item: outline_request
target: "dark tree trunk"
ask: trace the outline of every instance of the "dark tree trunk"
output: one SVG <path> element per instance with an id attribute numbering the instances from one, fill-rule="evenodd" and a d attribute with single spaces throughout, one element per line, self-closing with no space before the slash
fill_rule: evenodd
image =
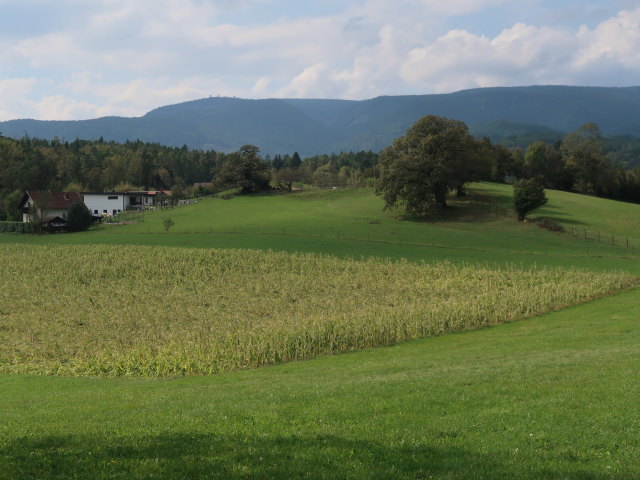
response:
<path id="1" fill-rule="evenodd" d="M 446 198 L 447 198 L 448 189 L 446 188 L 437 188 L 434 197 L 435 197 L 435 201 L 437 206 L 443 209 L 445 209 L 448 207 Z"/>

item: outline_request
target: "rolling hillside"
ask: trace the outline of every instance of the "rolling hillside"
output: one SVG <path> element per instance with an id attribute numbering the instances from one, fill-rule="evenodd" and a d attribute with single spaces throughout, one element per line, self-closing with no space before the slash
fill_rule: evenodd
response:
<path id="1" fill-rule="evenodd" d="M 596 270 L 631 269 L 635 274 L 640 273 L 640 265 L 637 261 L 629 262 L 629 256 L 638 253 L 627 249 L 574 239 L 568 235 L 552 234 L 531 224 L 523 225 L 501 215 L 497 216 L 468 204 L 469 199 L 462 201 L 451 199 L 451 208 L 446 216 L 427 222 L 404 221 L 399 210 L 383 210 L 383 201 L 367 189 L 349 190 L 310 190 L 287 195 L 243 196 L 227 200 L 207 198 L 192 206 L 146 213 L 141 223 L 118 226 L 104 226 L 81 234 L 45 236 L 0 235 L 0 243 L 65 244 L 93 245 L 104 244 L 153 245 L 204 248 L 240 248 L 329 254 L 335 256 L 358 258 L 374 257 L 432 262 L 445 260 L 457 263 L 486 262 L 495 266 L 514 264 L 525 266 L 574 267 Z M 564 192 L 548 191 L 549 203 L 537 213 L 580 228 L 626 236 L 640 241 L 639 205 L 631 204 Z M 511 203 L 512 186 L 483 183 L 471 185 L 469 191 L 484 197 L 489 196 L 504 205 Z M 163 221 L 168 215 L 175 223 L 169 234 L 165 233 Z"/>
<path id="2" fill-rule="evenodd" d="M 278 479 L 282 478 L 479 479 L 615 479 L 640 478 L 640 455 L 637 414 L 640 392 L 637 386 L 640 301 L 639 288 L 521 321 L 470 331 L 416 340 L 403 344 L 224 374 L 161 379 L 80 377 L 0 373 L 0 478 L 96 478 Z M 59 358 L 61 351 L 82 340 L 91 353 L 100 342 L 89 342 L 96 311 L 111 316 L 115 326 L 136 329 L 153 344 L 195 308 L 226 307 L 239 291 L 276 294 L 289 303 L 272 311 L 287 315 L 318 293 L 326 302 L 317 311 L 336 312 L 335 298 L 324 289 L 359 293 L 353 269 L 372 270 L 362 256 L 394 259 L 378 277 L 395 286 L 401 298 L 416 282 L 398 283 L 387 275 L 445 260 L 479 269 L 481 281 L 502 289 L 516 267 L 575 266 L 584 274 L 615 270 L 640 275 L 640 262 L 629 250 L 571 238 L 490 214 L 476 215 L 471 205 L 454 207 L 446 217 L 427 222 L 406 222 L 396 212 L 382 211 L 381 200 L 364 189 L 206 200 L 194 205 L 148 214 L 140 224 L 106 227 L 76 235 L 21 236 L 0 233 L 7 263 L 3 273 L 10 281 L 0 282 L 0 333 L 23 348 L 59 338 L 27 360 Z M 582 226 L 639 236 L 639 206 L 561 192 L 549 192 L 550 203 L 537 213 Z M 307 270 L 313 279 L 296 280 L 297 295 L 284 288 L 273 270 L 296 276 L 303 270 L 302 256 L 285 254 L 294 250 L 330 254 L 323 258 L 347 275 L 318 274 L 315 268 Z M 481 183 L 470 190 L 499 199 L 509 196 L 509 186 Z M 256 325 L 269 320 L 262 305 L 249 301 L 245 315 L 254 315 Z M 58 267 L 33 278 L 21 274 L 41 268 L 43 255 L 53 258 Z M 230 268 L 229 257 L 270 259 L 267 268 L 249 260 L 245 268 Z M 126 329 L 116 348 L 139 346 Z M 432 287 L 451 281 L 450 275 L 428 288 L 449 304 L 451 296 Z M 60 272 L 64 261 L 81 264 L 70 277 Z M 238 282 L 238 274 L 267 279 L 264 284 Z M 170 215 L 177 223 L 168 234 L 162 230 L 162 219 Z M 54 309 L 42 293 L 48 287 L 56 290 Z M 125 288 L 121 297 L 104 290 L 107 283 Z M 207 336 L 188 327 L 177 338 Z M 128 305 L 130 315 L 117 315 L 117 303 Z M 143 301 L 165 306 L 154 315 Z M 483 272 L 502 265 L 491 281 Z M 14 356 L 0 354 L 0 364 L 14 361 Z M 217 260 L 218 270 L 211 269 L 204 257 Z M 175 295 L 187 305 L 174 311 Z M 173 348 L 170 356 L 180 361 L 181 349 Z M 140 364 L 140 357 L 131 354 L 125 361 Z M 221 251 L 211 247 L 255 249 Z M 342 262 L 335 256 L 350 256 L 356 259 Z M 138 243 L 156 247 L 126 247 Z M 218 285 L 230 291 L 210 291 Z M 91 261 L 74 258 L 89 254 Z M 180 268 L 180 257 L 190 260 Z M 463 278 L 475 278 L 468 269 Z"/>
<path id="3" fill-rule="evenodd" d="M 313 99 L 282 99 L 248 100 L 233 98 L 209 98 L 158 108 L 139 118 L 108 117 L 83 121 L 54 121 L 14 120 L 0 123 L 0 130 L 4 135 L 17 138 L 27 134 L 33 137 L 73 140 L 77 138 L 123 141 L 137 139 L 193 148 L 232 151 L 247 143 L 258 145 L 265 154 L 298 152 L 302 155 L 361 150 L 381 150 L 419 118 L 431 114 L 462 120 L 469 125 L 474 133 L 499 141 L 509 136 L 548 140 L 558 138 L 588 122 L 597 122 L 605 135 L 638 135 L 640 131 L 640 87 L 620 88 L 537 86 L 524 87 L 476 89 L 438 95 L 390 96 L 361 101 Z"/>

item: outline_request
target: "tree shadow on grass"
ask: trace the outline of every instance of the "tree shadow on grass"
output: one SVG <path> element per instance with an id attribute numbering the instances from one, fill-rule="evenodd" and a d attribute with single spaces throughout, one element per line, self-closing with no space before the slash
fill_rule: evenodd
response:
<path id="1" fill-rule="evenodd" d="M 400 219 L 408 222 L 417 223 L 437 224 L 458 223 L 486 223 L 495 222 L 497 217 L 486 208 L 476 206 L 472 204 L 460 202 L 449 202 L 447 209 L 436 210 L 429 216 L 420 217 L 407 215 L 398 215 Z"/>
<path id="2" fill-rule="evenodd" d="M 538 216 L 541 218 L 545 218 L 560 223 L 564 225 L 570 229 L 571 226 L 577 227 L 578 226 L 584 226 L 580 228 L 582 228 L 589 225 L 584 222 L 575 220 L 575 219 L 560 215 L 554 215 L 553 213 L 549 214 L 549 209 L 542 214 Z M 533 216 L 536 216 L 534 212 Z"/>
<path id="3" fill-rule="evenodd" d="M 278 479 L 299 478 L 328 479 L 369 478 L 374 479 L 429 478 L 456 479 L 537 479 L 542 478 L 587 479 L 600 480 L 606 476 L 583 471 L 571 472 L 536 471 L 529 468 L 520 469 L 512 458 L 483 455 L 455 447 L 429 444 L 389 445 L 373 441 L 344 439 L 336 436 L 278 436 L 224 435 L 206 434 L 192 435 L 170 433 L 153 436 L 61 436 L 25 437 L 0 444 L 0 479 L 46 478 L 51 479 L 83 478 L 100 479 L 112 478 L 132 479 L 146 478 L 177 479 Z"/>

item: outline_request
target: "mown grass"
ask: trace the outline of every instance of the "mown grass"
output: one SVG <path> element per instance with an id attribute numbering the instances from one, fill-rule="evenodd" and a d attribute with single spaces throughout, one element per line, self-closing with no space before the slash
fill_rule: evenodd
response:
<path id="1" fill-rule="evenodd" d="M 254 197 L 237 197 L 230 200 L 206 199 L 196 205 L 146 214 L 144 222 L 136 225 L 106 226 L 84 234 L 40 236 L 0 235 L 0 243 L 67 244 L 114 244 L 159 245 L 204 248 L 243 248 L 297 252 L 315 252 L 353 258 L 374 257 L 432 262 L 446 260 L 458 263 L 474 263 L 480 261 L 496 266 L 515 263 L 527 267 L 536 265 L 576 267 L 603 270 L 623 268 L 639 254 L 628 249 L 579 240 L 563 234 L 554 234 L 532 225 L 525 225 L 475 208 L 466 201 L 452 203 L 452 208 L 445 216 L 425 222 L 408 221 L 402 218 L 400 211 L 383 211 L 383 202 L 368 189 L 337 191 L 312 191 L 283 195 L 270 195 Z M 176 222 L 168 234 L 164 232 L 162 221 L 168 215 Z M 506 189 L 511 187 L 485 184 L 477 187 Z M 640 206 L 633 206 L 636 216 L 640 216 Z M 561 203 L 553 208 L 563 208 Z"/>
<path id="2" fill-rule="evenodd" d="M 546 190 L 548 204 L 536 210 L 533 215 L 552 219 L 565 224 L 573 225 L 577 228 L 586 228 L 593 231 L 598 231 L 624 237 L 628 236 L 640 242 L 640 205 L 595 197 L 554 190 Z M 512 196 L 512 187 L 508 185 L 486 183 L 472 184 L 471 191 L 482 193 L 504 205 L 510 204 Z"/>
<path id="3" fill-rule="evenodd" d="M 637 296 L 629 292 L 528 320 L 475 331 L 415 341 L 396 346 L 242 372 L 167 380 L 109 379 L 0 375 L 0 478 L 185 479 L 278 479 L 282 478 L 377 479 L 599 479 L 627 480 L 640 477 L 640 426 L 637 414 L 640 328 Z"/>
<path id="4" fill-rule="evenodd" d="M 309 255 L 241 250 L 195 250 L 160 247 L 48 247 L 0 246 L 0 256 L 6 259 L 0 278 L 0 312 L 3 318 L 0 333 L 0 371 L 66 374 L 115 375 L 145 375 L 208 374 L 247 368 L 382 345 L 520 319 L 638 284 L 632 275 L 541 269 L 526 270 L 511 268 L 500 270 L 450 264 L 420 265 L 373 260 L 359 261 Z M 36 278 L 20 275 L 24 271 L 37 271 L 43 265 L 55 265 L 54 269 L 40 270 Z"/>
<path id="5" fill-rule="evenodd" d="M 635 290 L 524 321 L 469 332 L 439 336 L 388 347 L 240 372 L 174 379 L 74 378 L 0 374 L 0 479 L 19 478 L 273 478 L 598 479 L 640 479 L 638 404 L 640 289 Z M 397 212 L 384 212 L 370 192 L 328 192 L 309 199 L 294 196 L 229 200 L 158 213 L 158 231 L 153 234 L 149 216 L 139 227 L 118 227 L 81 234 L 28 237 L 0 234 L 0 244 L 134 244 L 314 251 L 356 258 L 371 256 L 414 261 L 473 263 L 492 268 L 513 263 L 526 267 L 536 265 L 573 266 L 592 271 L 621 270 L 640 275 L 640 261 L 626 250 L 594 245 L 488 215 L 468 219 L 466 208 L 452 209 L 452 215 L 430 223 L 404 222 Z M 558 214 L 580 222 L 590 214 L 580 198 L 576 212 L 568 202 L 550 204 Z M 239 231 L 252 220 L 280 230 L 272 233 L 217 233 L 219 225 Z M 192 232 L 160 234 L 161 218 L 167 214 Z M 598 215 L 616 224 L 621 205 L 613 203 Z M 34 280 L 45 267 L 15 272 L 10 283 L 21 275 Z M 312 225 L 339 227 L 340 237 L 317 230 Z M 344 232 L 357 225 L 360 240 L 346 239 Z M 301 224 L 308 229 L 304 237 L 287 230 Z M 383 230 L 380 241 L 365 236 Z M 638 205 L 621 216 L 638 215 Z M 199 219 L 189 219 L 200 207 Z M 171 275 L 160 267 L 156 275 Z M 15 287 L 2 283 L 5 293 Z"/>

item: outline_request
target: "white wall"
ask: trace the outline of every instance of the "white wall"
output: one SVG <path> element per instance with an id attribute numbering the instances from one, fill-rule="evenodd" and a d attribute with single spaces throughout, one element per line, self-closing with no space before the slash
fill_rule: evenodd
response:
<path id="1" fill-rule="evenodd" d="M 39 215 L 43 217 L 60 216 L 58 217 L 63 218 L 68 214 L 68 210 L 64 209 L 60 210 L 61 209 L 47 209 L 43 211 L 42 209 L 38 209 Z M 29 213 L 23 213 L 23 222 L 28 222 L 32 221 L 31 217 Z M 25 208 L 30 208 L 33 206 L 33 202 L 31 198 L 29 198 L 25 204 Z"/>
<path id="2" fill-rule="evenodd" d="M 109 214 L 113 215 L 128 209 L 129 205 L 128 201 L 129 199 L 127 195 L 120 193 L 102 193 L 98 194 L 87 193 L 82 194 L 85 204 L 93 216 L 98 215 Z"/>

